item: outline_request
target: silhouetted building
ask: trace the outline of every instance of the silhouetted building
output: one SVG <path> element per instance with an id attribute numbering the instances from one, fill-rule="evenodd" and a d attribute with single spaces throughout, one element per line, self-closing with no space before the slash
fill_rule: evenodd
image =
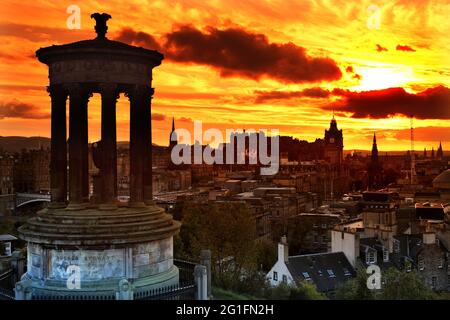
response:
<path id="1" fill-rule="evenodd" d="M 5 153 L 5 154 L 0 155 L 0 195 L 4 195 L 11 194 L 14 192 L 13 180 L 14 180 L 14 157 L 11 155 Z"/>
<path id="2" fill-rule="evenodd" d="M 438 149 L 436 153 L 436 157 L 439 159 L 442 159 L 444 156 L 443 152 L 442 143 L 440 142 Z"/>
<path id="3" fill-rule="evenodd" d="M 36 192 L 50 192 L 50 150 L 41 148 L 36 150 L 24 150 L 16 156 L 16 161 L 14 167 L 14 188 L 16 192 L 27 192 L 31 193 Z"/>
<path id="4" fill-rule="evenodd" d="M 377 143 L 376 138 L 376 134 L 374 133 L 373 139 L 373 143 L 371 155 L 371 159 L 368 165 L 368 185 L 370 189 L 377 189 L 381 187 L 382 187 L 382 170 L 383 172 L 382 166 L 379 160 L 378 153 Z"/>
<path id="5" fill-rule="evenodd" d="M 333 165 L 340 166 L 342 162 L 343 156 L 343 137 L 342 128 L 340 131 L 337 127 L 337 123 L 333 115 L 333 117 L 330 123 L 330 128 L 327 130 L 325 130 L 325 138 L 324 136 L 325 144 L 325 160 L 329 161 Z"/>

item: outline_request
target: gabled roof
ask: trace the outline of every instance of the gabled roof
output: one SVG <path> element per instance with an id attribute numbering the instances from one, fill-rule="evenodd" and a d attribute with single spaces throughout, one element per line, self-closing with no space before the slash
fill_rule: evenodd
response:
<path id="1" fill-rule="evenodd" d="M 329 292 L 335 290 L 338 284 L 342 283 L 356 275 L 355 271 L 345 256 L 343 252 L 336 252 L 334 253 L 323 253 L 295 256 L 290 256 L 286 265 L 294 280 L 299 281 L 309 281 L 315 284 L 319 292 Z"/>
<path id="2" fill-rule="evenodd" d="M 1 234 L 0 237 L 0 241 L 12 241 L 17 240 L 17 238 L 9 234 Z"/>

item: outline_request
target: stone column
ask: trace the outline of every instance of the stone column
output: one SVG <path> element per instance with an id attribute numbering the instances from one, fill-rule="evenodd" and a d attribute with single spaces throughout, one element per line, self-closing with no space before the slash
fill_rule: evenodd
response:
<path id="1" fill-rule="evenodd" d="M 207 271 L 205 266 L 201 265 L 196 265 L 194 268 L 194 273 L 197 292 L 196 293 L 196 300 L 208 300 L 207 285 Z"/>
<path id="2" fill-rule="evenodd" d="M 144 193 L 144 201 L 146 205 L 153 205 L 152 178 L 152 137 L 151 114 L 151 100 L 154 93 L 154 89 L 152 88 L 146 91 L 143 98 L 144 120 L 144 144 L 145 148 L 144 155 L 144 173 L 143 177 Z"/>
<path id="3" fill-rule="evenodd" d="M 83 96 L 80 106 L 81 117 L 80 122 L 80 126 L 82 138 L 82 187 L 81 185 L 82 190 L 82 194 L 83 202 L 87 203 L 89 200 L 90 183 L 89 182 L 89 151 L 88 128 L 88 98 L 92 95 L 88 94 L 86 100 Z M 87 94 L 85 91 L 81 94 Z"/>
<path id="4" fill-rule="evenodd" d="M 144 198 L 143 182 L 145 149 L 145 136 L 144 132 L 145 126 L 145 110 L 144 106 L 145 102 L 144 98 L 147 88 L 144 86 L 136 85 L 128 90 L 127 95 L 130 101 L 130 206 L 135 207 L 145 207 Z"/>
<path id="5" fill-rule="evenodd" d="M 200 258 L 201 258 L 200 264 L 206 267 L 207 281 L 207 294 L 208 298 L 211 297 L 211 251 L 209 250 L 201 250 L 200 254 Z"/>
<path id="6" fill-rule="evenodd" d="M 65 207 L 67 200 L 67 145 L 66 138 L 67 134 L 66 127 L 66 109 L 67 91 L 60 85 L 52 85 L 47 88 L 51 98 L 51 160 L 50 167 L 51 199 L 50 207 Z"/>
<path id="7" fill-rule="evenodd" d="M 117 163 L 116 120 L 116 103 L 118 98 L 117 85 L 115 84 L 100 84 L 100 90 L 102 98 L 101 123 L 102 157 L 103 164 L 100 172 L 102 181 L 103 190 L 102 198 L 104 203 L 100 204 L 100 208 L 107 209 L 112 209 L 117 207 L 116 203 L 117 195 Z"/>
<path id="8" fill-rule="evenodd" d="M 68 209 L 81 209 L 85 207 L 82 200 L 86 200 L 84 196 L 86 195 L 86 172 L 88 169 L 86 160 L 87 156 L 87 106 L 90 95 L 88 91 L 79 84 L 72 84 L 67 86 L 70 100 L 69 105 L 69 204 Z"/>

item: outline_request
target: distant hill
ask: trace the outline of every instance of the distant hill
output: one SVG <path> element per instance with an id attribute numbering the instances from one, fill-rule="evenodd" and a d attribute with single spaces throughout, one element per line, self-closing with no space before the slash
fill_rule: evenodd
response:
<path id="1" fill-rule="evenodd" d="M 31 150 L 31 149 L 48 148 L 50 147 L 50 138 L 44 137 L 32 137 L 10 136 L 0 136 L 0 151 L 4 151 L 13 153 L 18 152 L 24 149 Z M 118 141 L 117 143 L 118 147 L 127 148 L 129 147 L 129 141 Z M 152 145 L 157 146 L 156 143 Z"/>
<path id="2" fill-rule="evenodd" d="M 42 137 L 32 137 L 10 136 L 0 136 L 0 150 L 14 153 L 15 152 L 19 152 L 23 149 L 29 149 L 50 148 L 50 138 Z"/>

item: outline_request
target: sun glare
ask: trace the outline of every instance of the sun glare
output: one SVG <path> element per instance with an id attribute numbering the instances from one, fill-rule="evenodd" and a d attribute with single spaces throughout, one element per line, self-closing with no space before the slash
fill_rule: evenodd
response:
<path id="1" fill-rule="evenodd" d="M 405 87 L 407 83 L 411 82 L 413 72 L 410 68 L 400 67 L 360 67 L 355 71 L 362 77 L 359 85 L 352 87 L 353 90 L 363 91 L 372 90 L 376 90 L 395 87 Z"/>

